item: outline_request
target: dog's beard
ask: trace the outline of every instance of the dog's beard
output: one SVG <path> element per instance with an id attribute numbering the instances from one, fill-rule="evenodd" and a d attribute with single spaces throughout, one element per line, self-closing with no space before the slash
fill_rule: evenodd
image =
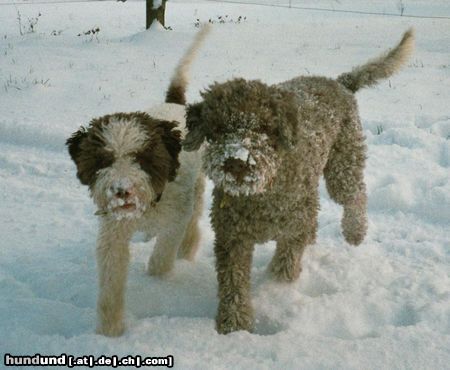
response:
<path id="1" fill-rule="evenodd" d="M 252 138 L 229 137 L 220 144 L 214 143 L 207 146 L 205 150 L 203 160 L 205 173 L 209 176 L 216 186 L 221 187 L 225 193 L 234 196 L 246 195 L 244 196 L 259 194 L 265 192 L 270 185 L 276 173 L 277 165 L 277 155 L 273 148 L 269 145 L 267 135 L 258 135 Z M 224 170 L 225 162 L 229 159 L 237 159 L 245 163 L 245 173 L 240 182 L 231 173 Z"/>
<path id="2" fill-rule="evenodd" d="M 147 208 L 145 204 L 140 201 L 140 197 L 137 195 L 132 196 L 127 199 L 119 198 L 113 196 L 111 191 L 111 193 L 106 195 L 108 199 L 105 212 L 111 214 L 116 220 L 129 219 L 136 219 L 141 217 Z"/>
<path id="3" fill-rule="evenodd" d="M 150 184 L 148 175 L 143 171 L 134 166 L 128 166 L 128 171 L 124 172 L 117 168 L 111 167 L 99 171 L 95 184 L 91 191 L 93 199 L 98 208 L 98 214 L 103 214 L 112 216 L 116 221 L 127 220 L 135 220 L 140 218 L 153 203 L 156 197 L 156 194 Z M 115 196 L 115 189 L 119 188 L 126 189 L 133 189 L 132 194 L 125 199 Z"/>

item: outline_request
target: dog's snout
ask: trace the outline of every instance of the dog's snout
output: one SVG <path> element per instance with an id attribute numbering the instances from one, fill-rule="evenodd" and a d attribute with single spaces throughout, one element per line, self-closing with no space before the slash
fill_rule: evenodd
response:
<path id="1" fill-rule="evenodd" d="M 246 164 L 245 162 L 239 159 L 235 158 L 230 158 L 225 161 L 224 167 L 225 171 L 233 173 L 237 173 L 241 172 L 245 170 Z"/>
<path id="2" fill-rule="evenodd" d="M 132 190 L 129 188 L 127 188 L 119 186 L 112 186 L 110 190 L 114 197 L 122 199 L 126 199 L 132 195 Z"/>
<path id="3" fill-rule="evenodd" d="M 130 195 L 129 191 L 125 189 L 119 188 L 116 193 L 116 196 L 123 198 L 125 198 L 129 196 Z"/>
<path id="4" fill-rule="evenodd" d="M 238 182 L 242 182 L 242 181 L 245 176 L 247 168 L 246 163 L 246 162 L 236 158 L 230 158 L 225 161 L 224 166 L 224 171 L 230 173 L 235 177 Z"/>

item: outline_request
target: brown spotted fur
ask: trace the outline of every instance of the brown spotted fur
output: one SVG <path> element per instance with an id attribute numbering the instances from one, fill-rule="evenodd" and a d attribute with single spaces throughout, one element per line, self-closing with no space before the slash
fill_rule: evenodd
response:
<path id="1" fill-rule="evenodd" d="M 148 135 L 148 141 L 145 149 L 135 154 L 136 159 L 144 171 L 149 174 L 153 187 L 158 194 L 162 193 L 166 183 L 175 180 L 176 172 L 179 167 L 178 155 L 181 149 L 181 132 L 176 129 L 178 123 L 155 119 L 143 112 L 134 112 L 132 113 L 118 113 L 93 119 L 87 128 L 82 127 L 67 140 L 68 150 L 77 167 L 77 176 L 82 184 L 91 186 L 95 183 L 96 175 L 99 170 L 112 164 L 114 160 L 112 154 L 105 150 L 101 135 L 102 128 L 109 124 L 110 120 L 134 120 L 140 123 Z"/>

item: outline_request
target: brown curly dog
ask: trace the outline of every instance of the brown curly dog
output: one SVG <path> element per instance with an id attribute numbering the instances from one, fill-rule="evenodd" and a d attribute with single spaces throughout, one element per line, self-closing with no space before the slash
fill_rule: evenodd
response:
<path id="1" fill-rule="evenodd" d="M 306 246 L 315 242 L 317 230 L 317 218 L 319 206 L 318 185 L 320 176 L 324 174 L 328 191 L 332 199 L 343 206 L 342 230 L 345 238 L 351 245 L 361 244 L 367 229 L 366 205 L 367 201 L 363 172 L 365 164 L 366 148 L 354 93 L 361 88 L 375 84 L 378 80 L 389 77 L 401 67 L 412 52 L 414 44 L 413 31 L 409 30 L 396 48 L 384 55 L 333 80 L 325 77 L 299 77 L 270 87 L 262 82 L 236 79 L 221 84 L 215 83 L 202 95 L 203 101 L 189 106 L 187 110 L 188 133 L 183 145 L 186 150 L 197 150 L 206 141 L 203 163 L 205 172 L 214 182 L 212 214 L 212 225 L 216 235 L 215 244 L 216 266 L 219 288 L 219 303 L 216 325 L 218 333 L 227 333 L 238 330 L 252 330 L 253 312 L 250 296 L 250 274 L 254 244 L 275 240 L 277 247 L 269 268 L 275 279 L 289 282 L 297 279 L 301 270 L 301 257 Z"/>

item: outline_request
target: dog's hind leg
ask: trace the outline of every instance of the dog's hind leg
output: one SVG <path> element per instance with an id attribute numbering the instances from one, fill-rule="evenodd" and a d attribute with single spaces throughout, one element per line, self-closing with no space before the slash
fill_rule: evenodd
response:
<path id="1" fill-rule="evenodd" d="M 195 193 L 193 211 L 192 215 L 186 230 L 184 236 L 183 240 L 178 251 L 178 257 L 191 261 L 193 260 L 198 249 L 201 235 L 200 230 L 198 223 L 202 213 L 203 209 L 203 195 L 205 187 L 205 179 L 203 174 L 200 174 L 197 180 L 195 187 Z"/>
<path id="2" fill-rule="evenodd" d="M 177 221 L 167 225 L 158 233 L 154 250 L 149 260 L 147 271 L 149 275 L 157 276 L 161 276 L 171 271 L 173 268 L 177 253 L 179 247 L 183 238 L 189 218 L 189 215 L 180 208 Z"/>
<path id="3" fill-rule="evenodd" d="M 128 244 L 132 234 L 131 229 L 127 223 L 101 219 L 100 231 L 97 244 L 97 261 L 99 277 L 99 293 L 97 305 L 97 312 L 98 318 L 97 333 L 109 336 L 117 336 L 121 335 L 124 329 L 123 317 L 124 307 L 124 296 L 128 270 L 129 258 L 129 253 Z"/>
<path id="4" fill-rule="evenodd" d="M 178 247 L 183 236 L 184 229 L 178 225 L 173 225 L 173 228 L 158 235 L 154 249 L 154 250 L 149 260 L 147 271 L 149 275 L 156 276 L 161 276 L 171 271 L 173 268 L 177 253 Z"/>
<path id="5" fill-rule="evenodd" d="M 294 281 L 298 278 L 301 271 L 301 258 L 306 247 L 307 243 L 303 235 L 296 237 L 283 237 L 277 240 L 277 245 L 275 253 L 269 266 L 269 271 L 276 280 L 282 282 L 290 282 Z"/>
<path id="6" fill-rule="evenodd" d="M 148 265 L 148 274 L 159 276 L 166 274 L 172 270 L 178 251 L 180 247 L 187 237 L 190 238 L 191 243 L 189 249 L 185 246 L 186 255 L 191 254 L 192 258 L 194 257 L 196 248 L 199 241 L 199 235 L 197 222 L 201 212 L 202 204 L 201 197 L 203 193 L 203 178 L 196 182 L 195 190 L 187 193 L 170 207 L 170 215 L 163 217 L 165 219 L 159 227 L 160 231 L 158 233 L 154 250 Z"/>
<path id="7" fill-rule="evenodd" d="M 328 192 L 331 198 L 339 204 L 343 205 L 344 209 L 343 217 L 341 223 L 343 234 L 348 243 L 355 245 L 360 244 L 364 238 L 367 230 L 367 200 L 366 189 L 363 177 L 366 155 L 366 148 L 361 126 L 359 119 L 355 113 L 351 119 L 344 123 L 338 136 L 336 141 L 331 149 L 327 163 L 324 169 L 324 175 Z"/>

